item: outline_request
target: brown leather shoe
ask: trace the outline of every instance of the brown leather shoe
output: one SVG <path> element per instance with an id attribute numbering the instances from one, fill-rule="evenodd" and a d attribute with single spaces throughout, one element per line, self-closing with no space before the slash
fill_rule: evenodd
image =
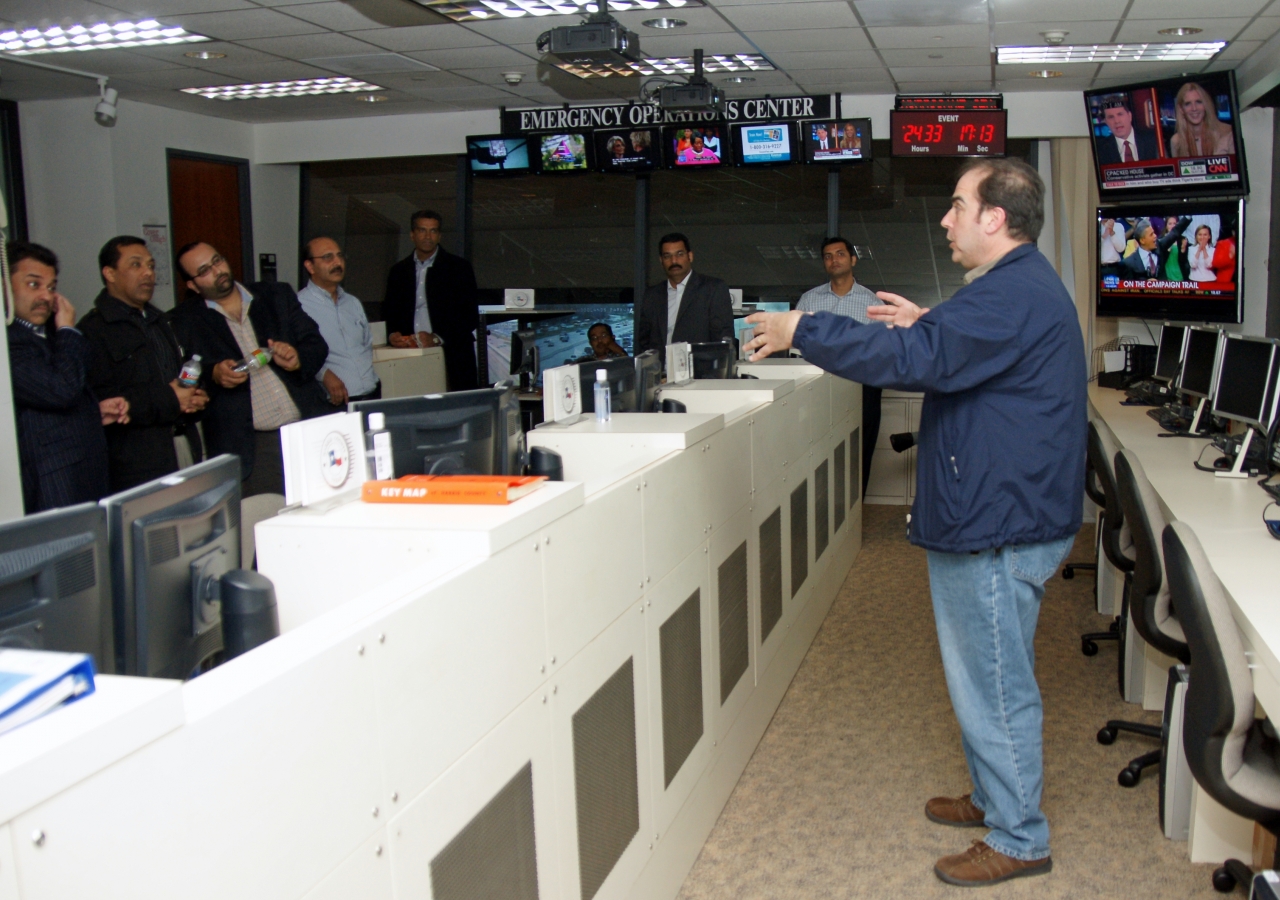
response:
<path id="1" fill-rule="evenodd" d="M 962 853 L 941 858 L 935 865 L 935 872 L 938 878 L 950 884 L 961 886 L 986 886 L 1019 877 L 1046 874 L 1052 870 L 1052 857 L 1027 861 L 1015 859 L 999 852 L 979 840 L 973 842 L 970 848 Z"/>
<path id="2" fill-rule="evenodd" d="M 927 819 L 940 824 L 957 827 L 980 827 L 984 826 L 985 812 L 972 803 L 970 793 L 957 798 L 939 797 L 932 798 L 926 804 L 925 811 Z"/>

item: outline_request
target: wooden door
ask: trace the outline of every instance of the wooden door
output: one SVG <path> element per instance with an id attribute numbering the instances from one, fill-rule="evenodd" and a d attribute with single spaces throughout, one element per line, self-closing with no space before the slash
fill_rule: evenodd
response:
<path id="1" fill-rule="evenodd" d="M 168 174 L 171 226 L 171 245 L 175 251 L 190 242 L 199 241 L 209 243 L 228 261 L 234 278 L 243 284 L 253 280 L 252 260 L 246 257 L 248 241 L 248 176 L 246 163 L 189 157 L 171 153 L 168 158 Z M 175 302 L 181 302 L 186 290 L 185 279 L 175 270 Z"/>

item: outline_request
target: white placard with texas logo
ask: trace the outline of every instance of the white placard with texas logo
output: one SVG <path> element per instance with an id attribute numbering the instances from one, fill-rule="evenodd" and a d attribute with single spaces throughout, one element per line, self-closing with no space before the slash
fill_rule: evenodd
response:
<path id="1" fill-rule="evenodd" d="M 565 365 L 543 370 L 544 421 L 562 424 L 570 424 L 578 420 L 582 410 L 579 365 Z"/>
<path id="2" fill-rule="evenodd" d="M 287 504 L 313 505 L 317 502 L 358 495 L 360 487 L 367 478 L 362 429 L 361 413 L 336 413 L 331 415 L 306 420 L 281 427 L 281 433 L 286 499 Z"/>

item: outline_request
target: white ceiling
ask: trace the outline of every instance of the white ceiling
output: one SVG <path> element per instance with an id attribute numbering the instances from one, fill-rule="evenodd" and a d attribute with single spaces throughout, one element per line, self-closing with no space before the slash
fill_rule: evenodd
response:
<path id="1" fill-rule="evenodd" d="M 754 74 L 754 84 L 725 85 L 728 95 L 989 91 L 1079 90 L 1138 79 L 1235 68 L 1280 30 L 1280 0 L 758 0 L 707 0 L 707 7 L 662 11 L 689 23 L 678 31 L 655 31 L 640 24 L 655 13 L 621 13 L 617 18 L 638 33 L 646 56 L 690 55 L 696 47 L 712 53 L 762 52 L 779 70 Z M 213 38 L 209 43 L 45 54 L 30 58 L 107 76 L 126 99 L 250 122 L 261 122 L 529 106 L 636 96 L 637 79 L 580 79 L 539 64 L 535 38 L 550 27 L 576 21 L 562 16 L 484 22 L 385 27 L 341 0 L 3 0 L 0 23 L 31 27 L 152 17 Z M 1043 43 L 1041 31 L 1065 30 L 1067 43 L 1166 41 L 1156 32 L 1177 25 L 1203 28 L 1193 39 L 1232 42 L 1210 63 L 1121 63 L 1056 66 L 1065 76 L 1049 80 L 1030 77 L 1031 66 L 995 66 L 991 49 L 998 45 Z M 218 102 L 179 92 L 181 88 L 356 74 L 348 57 L 386 56 L 403 71 L 357 76 L 385 87 L 387 102 L 363 103 L 348 95 Z M 0 98 L 19 101 L 93 95 L 94 82 L 0 59 Z M 194 49 L 226 53 L 225 59 L 202 61 L 183 56 Z M 522 72 L 525 81 L 512 87 L 502 77 L 509 72 Z"/>

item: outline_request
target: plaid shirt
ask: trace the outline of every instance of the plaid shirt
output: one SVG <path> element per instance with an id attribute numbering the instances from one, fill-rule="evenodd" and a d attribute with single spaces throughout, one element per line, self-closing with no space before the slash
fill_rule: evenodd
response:
<path id="1" fill-rule="evenodd" d="M 258 431 L 271 431 L 300 420 L 301 415 L 287 388 L 275 370 L 268 366 L 249 370 L 254 429 Z M 241 320 L 232 319 L 216 301 L 206 300 L 206 305 L 224 315 L 232 334 L 245 358 L 262 346 L 258 341 L 253 325 L 248 315 L 252 297 L 243 287 L 237 284 L 242 299 Z"/>
<path id="2" fill-rule="evenodd" d="M 799 311 L 810 312 L 827 311 L 852 318 L 863 324 L 868 324 L 870 320 L 867 311 L 869 306 L 881 304 L 872 291 L 862 286 L 855 281 L 850 291 L 842 297 L 833 291 L 829 282 L 809 290 L 802 295 L 796 307 Z"/>

